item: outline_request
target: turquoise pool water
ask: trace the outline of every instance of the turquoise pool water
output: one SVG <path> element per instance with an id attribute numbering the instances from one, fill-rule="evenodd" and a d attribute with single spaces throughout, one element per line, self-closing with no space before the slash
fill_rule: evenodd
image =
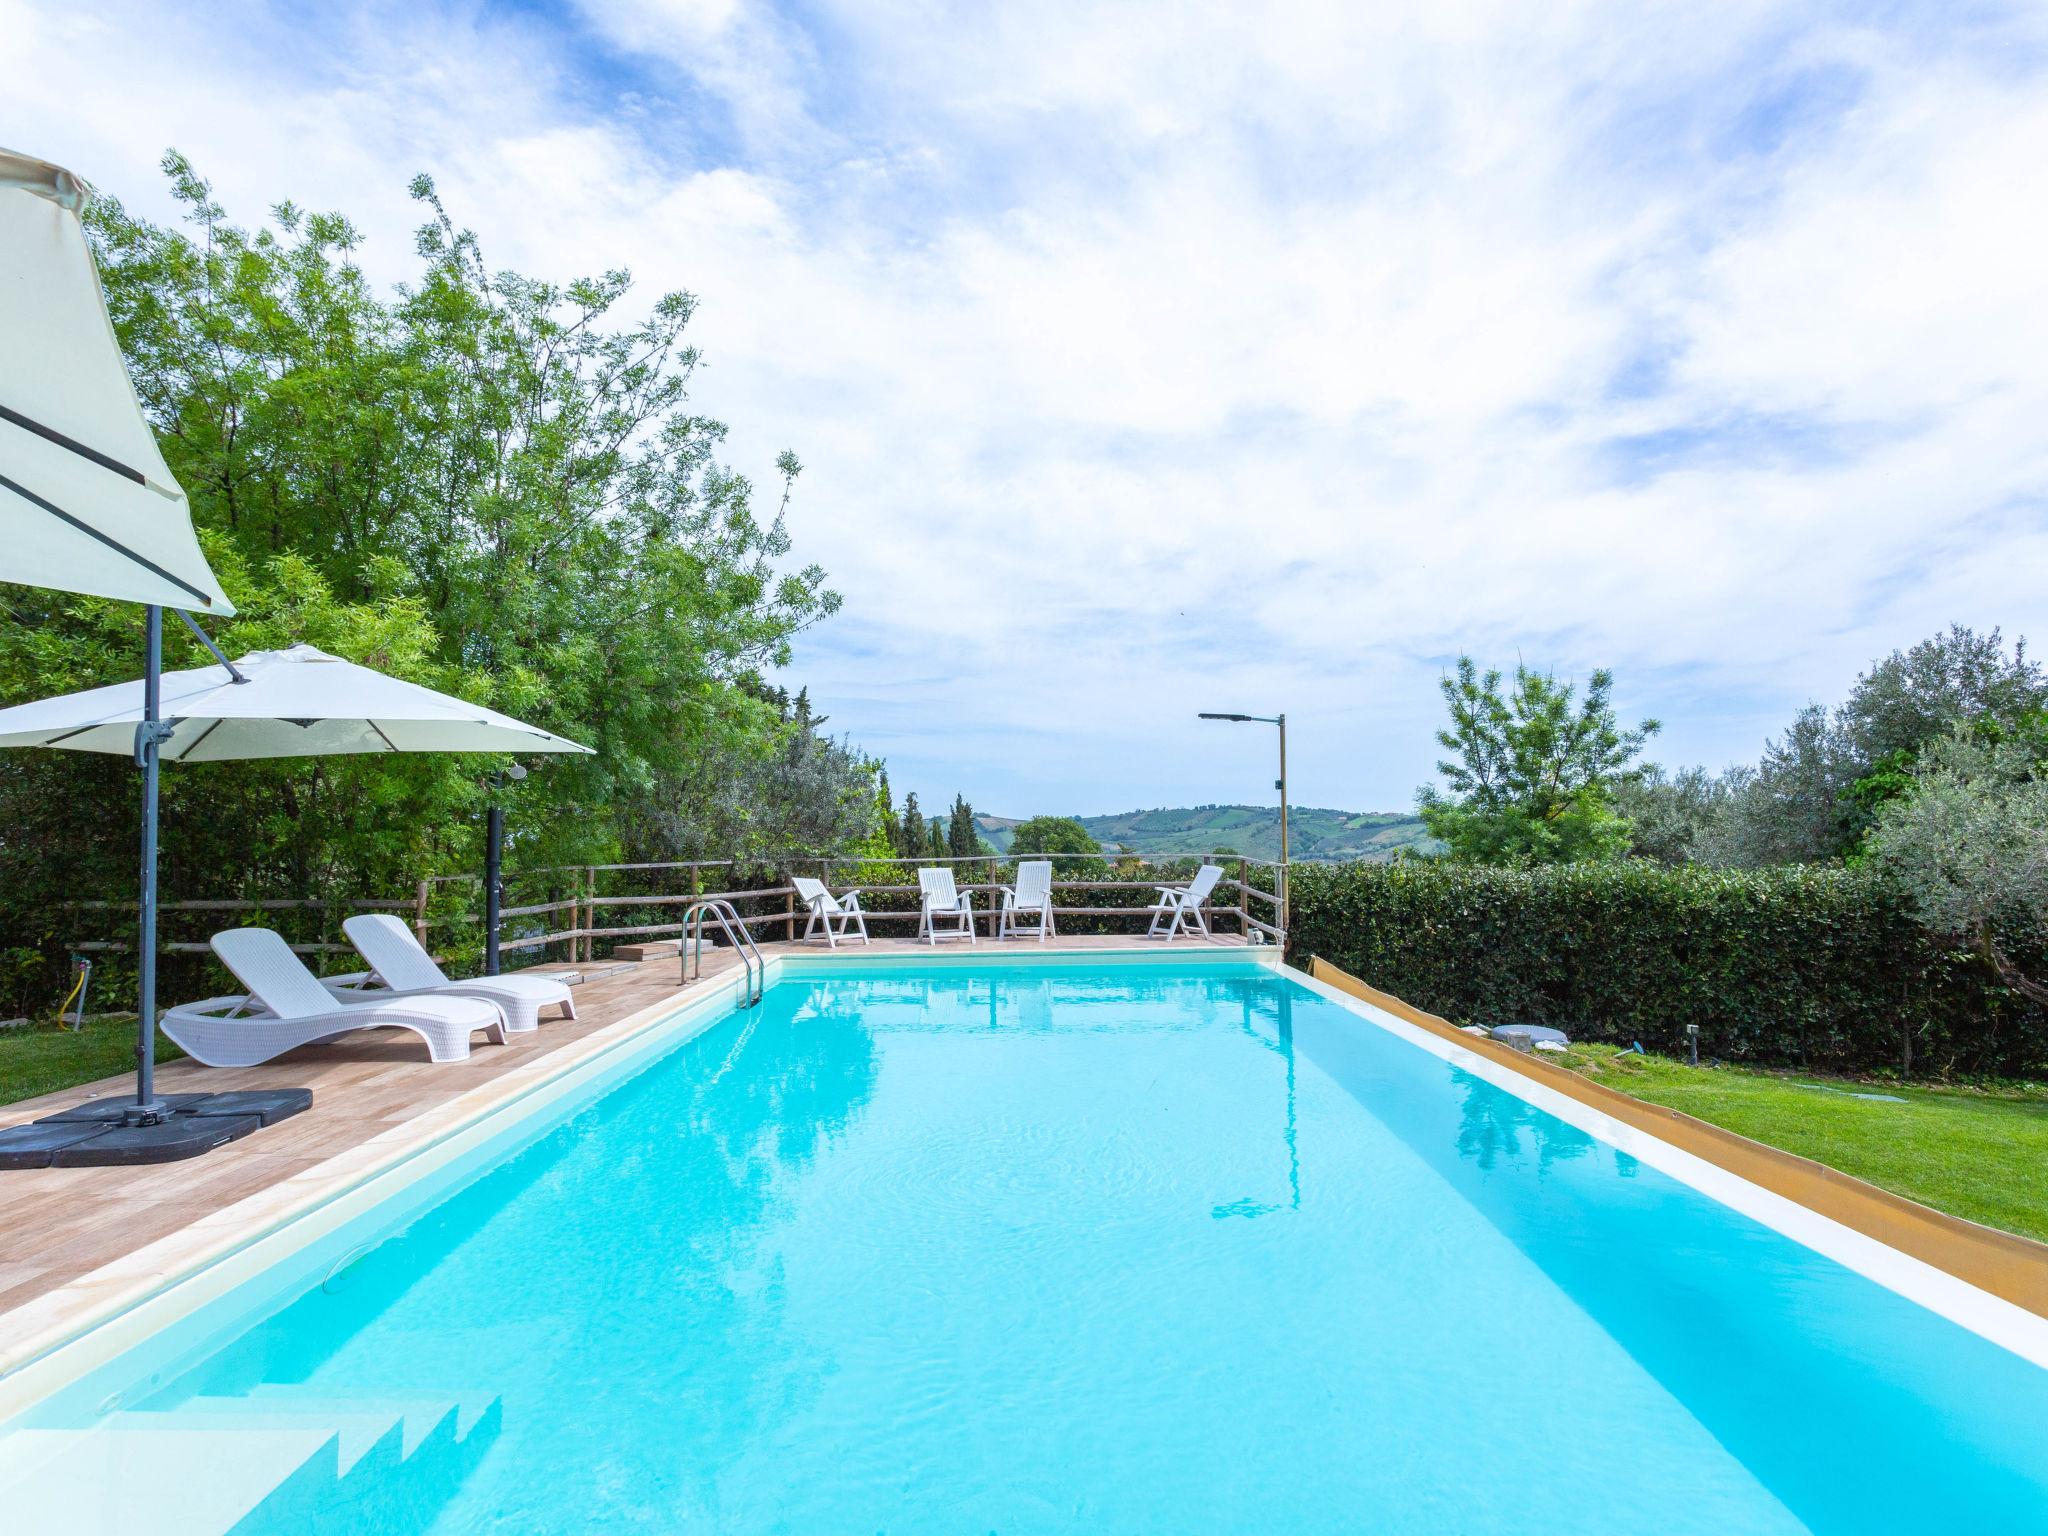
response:
<path id="1" fill-rule="evenodd" d="M 1259 970 L 990 966 L 780 982 L 758 1008 L 722 1020 L 137 1403 L 122 1417 L 230 1436 L 237 1425 L 339 1427 L 348 1476 L 324 1463 L 285 1482 L 242 1530 L 889 1532 L 1859 1533 L 2040 1530 L 2048 1507 L 2048 1374 L 1279 976 Z M 368 1455 L 388 1404 L 430 1405 Z"/>

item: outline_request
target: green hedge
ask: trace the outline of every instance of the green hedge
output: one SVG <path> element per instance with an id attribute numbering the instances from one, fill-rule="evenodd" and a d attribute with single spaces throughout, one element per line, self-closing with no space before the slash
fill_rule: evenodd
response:
<path id="1" fill-rule="evenodd" d="M 2048 1069 L 2048 1017 L 2003 986 L 1979 959 L 1933 941 L 1875 873 L 1822 866 L 1731 872 L 1630 863 L 1512 870 L 1418 862 L 1388 865 L 1297 865 L 1293 871 L 1291 949 L 1300 960 L 1317 954 L 1373 985 L 1461 1023 L 1541 1022 L 1578 1036 L 1682 1055 L 1689 1023 L 1699 1024 L 1701 1057 L 1829 1069 L 2038 1076 Z"/>

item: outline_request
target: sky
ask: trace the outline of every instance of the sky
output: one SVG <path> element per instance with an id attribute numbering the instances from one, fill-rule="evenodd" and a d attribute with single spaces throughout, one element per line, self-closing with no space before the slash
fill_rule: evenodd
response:
<path id="1" fill-rule="evenodd" d="M 560 278 L 630 267 L 642 303 L 676 287 L 698 294 L 699 408 L 729 423 L 727 462 L 769 489 L 782 448 L 805 463 L 789 517 L 797 561 L 824 564 L 845 607 L 801 639 L 787 681 L 922 797 L 1009 815 L 1274 799 L 1271 728 L 1197 722 L 1198 710 L 1286 713 L 1296 804 L 1404 810 L 1434 771 L 1439 679 L 1459 654 L 1576 677 L 1609 666 L 1623 715 L 1664 721 L 1652 755 L 1671 764 L 1749 761 L 1806 701 L 1835 702 L 1870 661 L 1955 622 L 2048 638 L 2048 264 L 2048 5 L 1487 0 L 1253 5 L 664 0 L 291 7 L 0 0 L 0 144 L 63 163 L 144 214 L 172 215 L 157 159 L 183 149 L 241 223 L 283 200 L 351 216 L 371 275 L 396 282 L 412 271 L 410 176 L 426 170 L 494 265 Z"/>

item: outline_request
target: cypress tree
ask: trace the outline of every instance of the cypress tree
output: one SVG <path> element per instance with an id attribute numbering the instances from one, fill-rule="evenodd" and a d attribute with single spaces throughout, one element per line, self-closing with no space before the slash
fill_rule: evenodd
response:
<path id="1" fill-rule="evenodd" d="M 949 851 L 956 857 L 972 856 L 980 852 L 980 839 L 975 824 L 972 808 L 963 796 L 956 795 L 950 818 L 948 833 Z"/>
<path id="2" fill-rule="evenodd" d="M 894 804 L 886 768 L 881 768 L 878 773 L 877 793 L 880 835 L 892 853 L 900 853 L 902 845 L 901 825 Z"/>

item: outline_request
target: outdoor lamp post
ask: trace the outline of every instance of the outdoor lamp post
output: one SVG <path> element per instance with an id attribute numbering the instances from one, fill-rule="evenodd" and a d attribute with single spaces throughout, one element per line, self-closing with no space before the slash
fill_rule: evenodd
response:
<path id="1" fill-rule="evenodd" d="M 1279 752 L 1279 777 L 1274 783 L 1280 797 L 1280 870 L 1278 882 L 1280 929 L 1285 933 L 1289 926 L 1289 857 L 1286 749 L 1286 718 L 1284 713 L 1273 717 L 1263 717 L 1240 713 L 1223 713 L 1201 712 L 1198 718 L 1241 723 L 1274 723 L 1278 730 Z"/>

